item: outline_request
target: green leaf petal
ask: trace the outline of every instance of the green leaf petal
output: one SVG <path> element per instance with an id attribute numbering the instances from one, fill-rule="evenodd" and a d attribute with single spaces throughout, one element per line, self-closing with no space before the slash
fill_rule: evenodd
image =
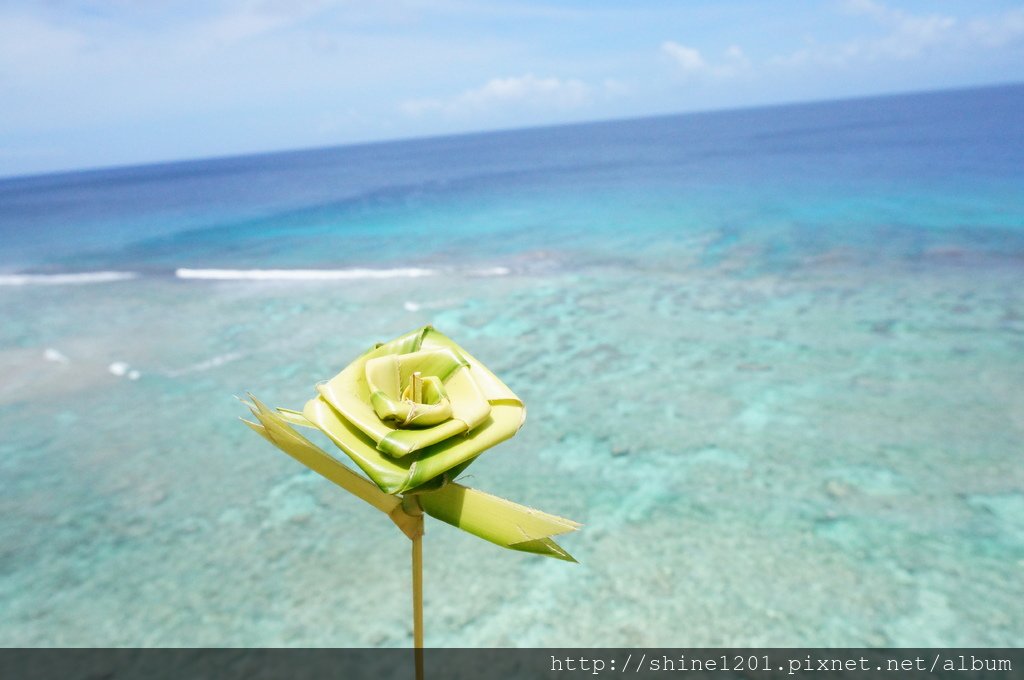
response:
<path id="1" fill-rule="evenodd" d="M 550 537 L 577 530 L 581 525 L 573 521 L 552 515 L 455 483 L 451 483 L 436 491 L 424 493 L 418 496 L 421 505 L 427 514 L 491 542 L 506 548 L 539 554 L 575 562 L 573 558 Z"/>
<path id="2" fill-rule="evenodd" d="M 290 409 L 282 408 L 278 407 L 276 410 L 279 415 L 287 422 L 292 425 L 315 429 L 315 426 L 306 419 L 301 412 Z"/>
<path id="3" fill-rule="evenodd" d="M 487 449 L 514 435 L 523 422 L 524 410 L 522 406 L 503 404 L 492 407 L 488 421 L 465 436 L 452 436 L 437 444 L 423 449 L 418 456 L 395 459 L 379 451 L 372 439 L 345 418 L 322 397 L 309 400 L 304 410 L 305 417 L 319 428 L 340 448 L 386 493 L 402 493 L 471 460 Z M 398 433 L 413 432 L 403 430 Z"/>
<path id="4" fill-rule="evenodd" d="M 429 325 L 410 332 L 404 335 L 387 342 L 379 343 L 371 350 L 364 355 L 365 358 L 371 358 L 377 356 L 382 356 L 388 354 L 404 354 L 417 351 L 421 348 L 424 337 L 431 328 Z"/>
<path id="5" fill-rule="evenodd" d="M 433 426 L 423 429 L 394 429 L 377 444 L 377 448 L 383 453 L 395 458 L 402 458 L 436 444 L 442 444 L 446 441 L 466 431 L 468 426 L 460 420 L 453 418 Z"/>
<path id="6" fill-rule="evenodd" d="M 458 352 L 466 361 L 469 365 L 470 371 L 475 383 L 479 388 L 488 402 L 492 403 L 500 401 L 512 402 L 522 404 L 521 400 L 498 378 L 483 364 L 449 338 L 432 327 L 429 326 L 421 330 L 422 334 L 420 347 L 424 349 L 439 348 L 450 348 Z"/>
<path id="7" fill-rule="evenodd" d="M 401 501 L 395 497 L 384 493 L 377 487 L 322 450 L 290 427 L 287 421 L 279 414 L 253 398 L 251 409 L 259 424 L 243 421 L 277 447 L 309 468 L 385 513 L 391 513 Z"/>

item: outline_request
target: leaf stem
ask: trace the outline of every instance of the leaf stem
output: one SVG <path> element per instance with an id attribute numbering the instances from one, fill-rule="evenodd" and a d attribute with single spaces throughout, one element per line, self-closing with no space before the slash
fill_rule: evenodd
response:
<path id="1" fill-rule="evenodd" d="M 416 680 L 424 680 L 423 639 L 423 589 L 422 566 L 422 532 L 412 540 L 413 592 L 414 655 L 415 661 L 415 674 Z"/>
<path id="2" fill-rule="evenodd" d="M 413 625 L 414 647 L 415 675 L 416 680 L 424 680 L 424 668 L 423 649 L 424 645 L 423 624 L 423 574 L 422 539 L 424 532 L 424 514 L 418 496 L 404 496 L 401 507 L 405 514 L 416 519 L 411 531 L 407 533 L 412 542 L 412 579 L 413 601 Z"/>

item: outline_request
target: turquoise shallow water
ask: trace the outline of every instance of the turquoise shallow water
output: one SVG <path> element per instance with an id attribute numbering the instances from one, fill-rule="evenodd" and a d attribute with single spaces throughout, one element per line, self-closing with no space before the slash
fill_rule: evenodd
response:
<path id="1" fill-rule="evenodd" d="M 436 522 L 429 523 L 425 548 L 427 644 L 440 646 L 1019 645 L 1024 634 L 1024 537 L 1024 338 L 1022 154 L 1005 112 L 1023 93 L 1015 88 L 476 137 L 279 157 L 13 180 L 0 184 L 0 224 L 9 235 L 0 305 L 0 643 L 7 645 L 186 645 L 403 646 L 411 643 L 407 542 L 385 519 L 265 444 L 236 420 L 245 411 L 231 396 L 251 390 L 271 404 L 300 407 L 313 388 L 375 342 L 431 322 L 483 360 L 525 399 L 530 414 L 519 436 L 482 456 L 465 474 L 469 485 L 584 522 L 584 530 L 563 540 L 578 566 L 503 550 Z M 422 268 L 429 276 L 298 281 L 246 279 L 239 271 L 297 267 L 322 270 Z M 134 277 L 105 283 L 44 277 L 98 271 L 132 272 Z M 230 269 L 234 280 L 181 279 L 181 267 Z M 347 153 L 369 158 L 360 171 L 338 161 Z M 452 152 L 440 163 L 434 143 Z"/>

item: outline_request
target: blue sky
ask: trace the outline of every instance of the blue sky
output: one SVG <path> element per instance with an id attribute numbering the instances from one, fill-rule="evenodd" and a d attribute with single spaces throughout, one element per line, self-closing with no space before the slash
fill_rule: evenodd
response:
<path id="1" fill-rule="evenodd" d="M 910 2 L 839 0 L 820 2 L 523 2 L 283 0 L 132 1 L 15 0 L 0 4 L 0 176 L 515 127 L 897 92 L 1024 81 L 1024 3 L 993 0 Z"/>

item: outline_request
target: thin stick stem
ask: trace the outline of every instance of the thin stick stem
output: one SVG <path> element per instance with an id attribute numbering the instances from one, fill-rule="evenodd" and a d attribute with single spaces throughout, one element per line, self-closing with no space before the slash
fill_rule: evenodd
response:
<path id="1" fill-rule="evenodd" d="M 422 529 L 417 536 L 412 539 L 413 603 L 414 650 L 415 660 L 415 674 L 416 680 L 424 680 L 423 648 L 424 644 L 423 631 L 423 587 L 422 564 Z M 422 527 L 422 517 L 420 521 Z"/>

